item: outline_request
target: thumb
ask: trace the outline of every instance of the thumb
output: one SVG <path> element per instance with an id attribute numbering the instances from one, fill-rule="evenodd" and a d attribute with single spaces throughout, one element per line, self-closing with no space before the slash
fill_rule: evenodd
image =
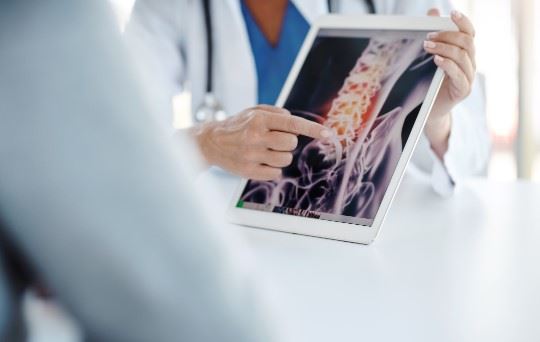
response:
<path id="1" fill-rule="evenodd" d="M 437 8 L 432 8 L 427 12 L 428 16 L 437 16 L 437 17 L 441 15 L 439 9 Z"/>

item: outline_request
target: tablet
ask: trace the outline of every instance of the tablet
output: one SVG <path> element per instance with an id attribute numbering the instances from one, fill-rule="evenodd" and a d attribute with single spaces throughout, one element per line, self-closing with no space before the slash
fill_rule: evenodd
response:
<path id="1" fill-rule="evenodd" d="M 424 51 L 423 42 L 429 32 L 457 30 L 449 17 L 355 16 L 328 15 L 316 21 L 308 34 L 276 104 L 289 110 L 292 114 L 318 122 L 333 130 L 334 136 L 324 140 L 315 140 L 301 136 L 291 165 L 283 169 L 283 177 L 276 181 L 243 180 L 234 196 L 228 212 L 231 221 L 238 224 L 318 237 L 368 244 L 372 242 L 379 232 L 444 77 L 443 72 L 433 63 L 433 57 Z"/>

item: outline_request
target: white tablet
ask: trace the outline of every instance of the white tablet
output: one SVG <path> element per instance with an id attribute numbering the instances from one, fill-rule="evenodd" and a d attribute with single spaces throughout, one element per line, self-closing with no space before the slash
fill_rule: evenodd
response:
<path id="1" fill-rule="evenodd" d="M 388 16 L 344 16 L 330 15 L 321 18 L 313 24 L 279 97 L 276 105 L 288 109 L 291 113 L 320 123 L 332 129 L 336 135 L 326 140 L 317 140 L 301 137 L 291 165 L 283 170 L 283 177 L 277 181 L 243 180 L 234 196 L 229 211 L 230 220 L 239 224 L 299 234 L 369 244 L 377 236 L 423 128 L 444 77 L 443 71 L 437 69 L 432 56 L 424 53 L 423 44 L 428 32 L 457 30 L 449 18 Z"/>

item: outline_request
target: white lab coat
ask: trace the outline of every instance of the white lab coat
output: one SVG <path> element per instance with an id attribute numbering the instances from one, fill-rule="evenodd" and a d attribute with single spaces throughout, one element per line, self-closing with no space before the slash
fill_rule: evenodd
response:
<path id="1" fill-rule="evenodd" d="M 171 120 L 171 97 L 188 86 L 192 94 L 192 109 L 196 108 L 201 102 L 205 92 L 206 74 L 206 39 L 202 1 L 198 0 L 137 0 L 126 32 L 127 40 L 144 65 L 144 69 L 159 86 L 156 92 L 162 105 L 163 119 Z M 481 92 L 476 88 L 468 101 L 457 106 L 453 112 L 452 132 L 450 137 L 449 148 L 442 163 L 433 153 L 426 138 L 421 138 L 408 169 L 410 173 L 426 178 L 439 194 L 450 194 L 456 182 L 465 177 L 483 172 L 489 156 L 489 141 Z M 257 85 L 255 64 L 240 6 L 240 0 L 215 0 L 210 2 L 214 37 L 214 93 L 230 115 L 257 104 Z M 450 0 L 375 0 L 377 14 L 426 15 L 429 8 L 437 7 L 444 13 L 450 13 Z M 328 12 L 327 0 L 292 0 L 309 22 Z M 339 13 L 366 13 L 365 1 L 360 0 L 341 0 L 334 3 Z"/>

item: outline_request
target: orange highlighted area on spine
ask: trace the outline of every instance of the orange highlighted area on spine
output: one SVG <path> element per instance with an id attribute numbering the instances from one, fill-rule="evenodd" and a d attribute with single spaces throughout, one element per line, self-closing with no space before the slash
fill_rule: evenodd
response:
<path id="1" fill-rule="evenodd" d="M 376 39 L 372 39 L 352 70 L 335 98 L 323 124 L 328 127 L 333 129 L 345 152 L 345 154 L 356 139 L 365 129 L 369 129 L 369 123 L 373 121 L 373 116 L 377 115 L 374 107 L 377 101 L 377 97 L 386 76 L 396 57 L 396 53 L 408 40 L 383 41 Z"/>

